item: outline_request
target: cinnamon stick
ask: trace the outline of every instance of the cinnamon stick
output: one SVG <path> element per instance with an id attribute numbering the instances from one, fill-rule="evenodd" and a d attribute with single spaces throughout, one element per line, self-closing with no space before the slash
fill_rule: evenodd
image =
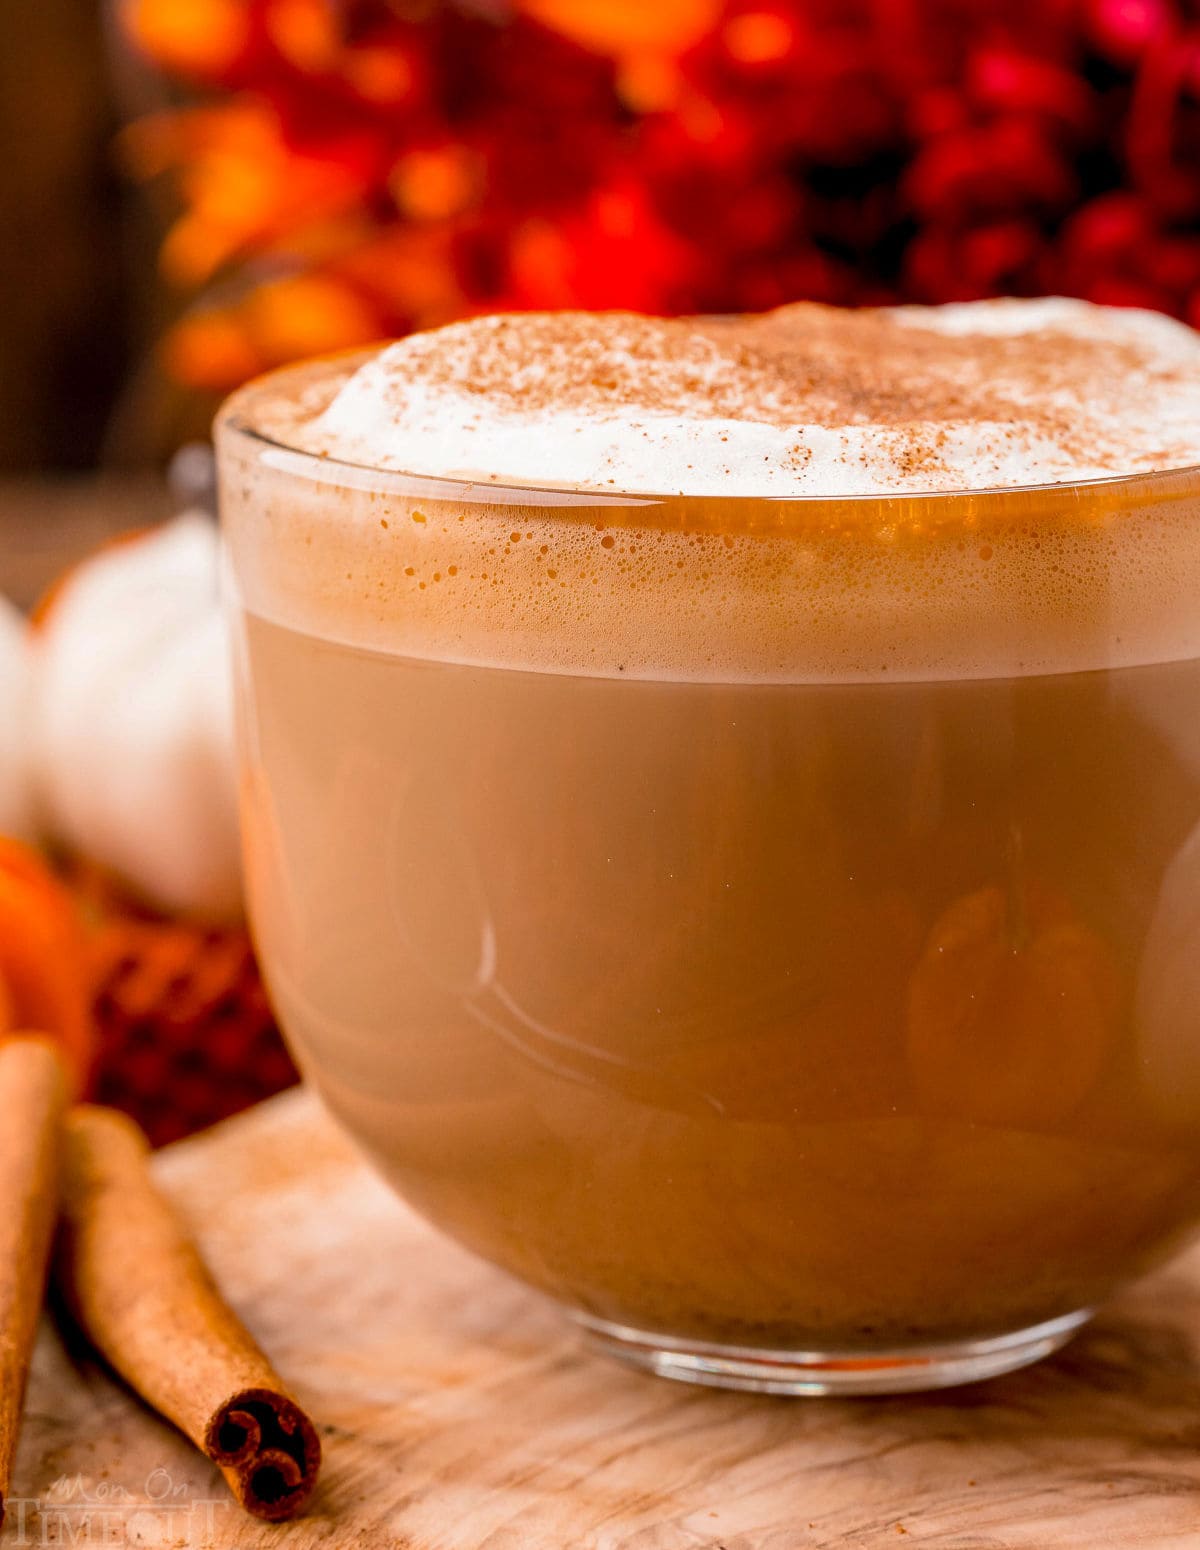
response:
<path id="1" fill-rule="evenodd" d="M 61 1234 L 55 1269 L 59 1288 L 85 1335 L 107 1362 L 143 1399 L 173 1423 L 221 1468 L 237 1500 L 252 1514 L 274 1521 L 298 1514 L 313 1493 L 321 1450 L 312 1422 L 286 1390 L 264 1354 L 222 1298 L 177 1215 L 153 1183 L 148 1166 L 149 1147 L 141 1130 L 122 1114 L 100 1107 L 80 1106 L 67 1117 Z"/>
<path id="2" fill-rule="evenodd" d="M 57 1209 L 62 1120 L 66 1102 L 66 1073 L 56 1049 L 47 1039 L 19 1037 L 0 1042 L 0 1526 L 3 1520 L 31 1355 L 44 1293 L 47 1265 Z"/>

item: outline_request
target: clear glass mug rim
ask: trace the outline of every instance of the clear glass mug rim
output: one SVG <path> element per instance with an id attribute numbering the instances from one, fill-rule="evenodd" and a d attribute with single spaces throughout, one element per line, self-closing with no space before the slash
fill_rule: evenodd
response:
<path id="1" fill-rule="evenodd" d="M 458 504 L 620 510 L 723 508 L 737 521 L 737 514 L 768 510 L 778 518 L 767 526 L 785 526 L 784 515 L 793 511 L 807 525 L 824 513 L 855 511 L 861 519 L 874 515 L 883 524 L 904 526 L 906 518 L 948 507 L 976 521 L 1028 518 L 1033 507 L 1041 516 L 1056 511 L 1068 514 L 1081 505 L 1116 507 L 1156 504 L 1200 495 L 1200 463 L 1079 480 L 889 493 L 771 495 L 767 494 L 689 494 L 665 491 L 614 491 L 506 480 L 470 480 L 380 467 L 306 449 L 263 431 L 246 409 L 268 384 L 281 385 L 290 377 L 343 367 L 374 352 L 355 350 L 278 368 L 243 385 L 224 402 L 216 418 L 216 430 L 231 432 L 256 448 L 280 472 L 318 484 L 331 484 L 405 497 Z"/>

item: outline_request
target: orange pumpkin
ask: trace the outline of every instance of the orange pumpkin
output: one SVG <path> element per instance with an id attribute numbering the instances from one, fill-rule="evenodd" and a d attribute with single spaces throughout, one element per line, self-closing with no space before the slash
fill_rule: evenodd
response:
<path id="1" fill-rule="evenodd" d="M 59 1043 L 80 1091 L 86 1082 L 93 1048 L 90 985 L 86 933 L 72 896 L 32 848 L 0 836 L 0 1030 L 40 1032 L 51 1036 Z"/>

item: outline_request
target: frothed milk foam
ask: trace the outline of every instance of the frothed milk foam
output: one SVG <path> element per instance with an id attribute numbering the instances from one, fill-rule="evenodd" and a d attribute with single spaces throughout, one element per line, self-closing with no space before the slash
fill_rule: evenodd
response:
<path id="1" fill-rule="evenodd" d="M 850 312 L 802 304 L 753 318 L 722 321 L 653 319 L 635 315 L 533 314 L 484 318 L 399 342 L 364 364 L 319 416 L 295 428 L 300 445 L 377 467 L 475 480 L 686 495 L 827 496 L 968 489 L 1126 474 L 1196 461 L 1200 440 L 1200 343 L 1190 329 L 1153 313 L 1109 311 L 1080 302 L 1049 300 Z"/>
<path id="2" fill-rule="evenodd" d="M 274 510 L 270 458 L 256 471 L 271 560 L 260 566 L 247 537 L 242 556 L 269 615 L 364 646 L 450 660 L 632 676 L 810 681 L 1065 671 L 1094 665 L 1098 633 L 1115 659 L 1132 664 L 1189 655 L 1200 646 L 1200 529 L 1178 504 L 1142 510 L 1127 491 L 1095 486 L 1083 503 L 1073 486 L 1037 499 L 1012 495 L 1010 487 L 1155 472 L 1200 461 L 1200 339 L 1166 318 L 1052 300 L 854 313 L 803 305 L 744 322 L 670 322 L 629 316 L 531 315 L 481 319 L 403 341 L 362 361 L 284 373 L 234 400 L 233 412 L 280 442 L 332 460 L 320 497 Z M 397 499 L 343 463 L 423 475 Z M 1010 494 L 949 498 L 952 492 L 1007 488 Z M 754 496 L 736 516 L 721 500 Z M 520 486 L 552 487 L 531 499 Z"/>
<path id="3" fill-rule="evenodd" d="M 877 1360 L 922 1344 L 1005 1336 L 1097 1304 L 1200 1213 L 1200 984 L 1190 966 L 1200 905 L 1200 478 L 1200 344 L 1163 319 L 1051 300 L 849 314 L 804 305 L 753 320 L 679 321 L 571 314 L 475 320 L 364 356 L 288 370 L 237 394 L 219 427 L 223 508 L 239 593 L 244 821 L 250 908 L 272 996 L 303 1063 L 331 1105 L 410 1200 L 465 1243 L 592 1319 L 724 1347 L 859 1352 Z"/>

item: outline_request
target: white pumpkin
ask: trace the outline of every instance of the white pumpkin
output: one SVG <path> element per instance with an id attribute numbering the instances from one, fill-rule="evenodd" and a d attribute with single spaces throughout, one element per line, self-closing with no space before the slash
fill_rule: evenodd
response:
<path id="1" fill-rule="evenodd" d="M 54 839 L 114 872 L 148 900 L 169 911 L 228 917 L 240 909 L 241 889 L 237 834 L 231 674 L 228 632 L 218 602 L 219 546 L 216 530 L 205 517 L 190 513 L 144 536 L 94 555 L 69 575 L 35 638 L 33 729 L 36 785 L 41 817 Z"/>
<path id="2" fill-rule="evenodd" d="M 29 705 L 30 655 L 27 626 L 23 618 L 8 601 L 0 597 L 0 833 L 29 838 L 32 821 L 31 762 L 29 744 Z"/>

